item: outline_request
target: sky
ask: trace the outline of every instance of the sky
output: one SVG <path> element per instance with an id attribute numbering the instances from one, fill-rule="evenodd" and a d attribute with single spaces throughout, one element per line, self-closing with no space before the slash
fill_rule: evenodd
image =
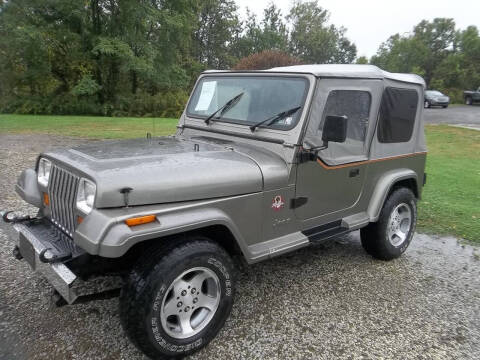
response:
<path id="1" fill-rule="evenodd" d="M 343 26 L 347 28 L 346 36 L 357 45 L 357 56 L 365 56 L 370 57 L 375 54 L 380 44 L 390 36 L 396 33 L 404 34 L 412 31 L 413 27 L 423 19 L 431 20 L 437 17 L 449 17 L 455 20 L 457 28 L 464 29 L 470 25 L 475 25 L 480 29 L 480 0 L 403 0 L 399 1 L 379 0 L 318 0 L 319 5 L 330 11 L 330 22 L 337 26 Z M 247 7 L 261 18 L 264 10 L 272 0 L 235 0 L 240 9 L 240 13 L 244 16 Z M 287 14 L 294 0 L 276 0 L 275 4 L 282 10 L 283 15 Z"/>

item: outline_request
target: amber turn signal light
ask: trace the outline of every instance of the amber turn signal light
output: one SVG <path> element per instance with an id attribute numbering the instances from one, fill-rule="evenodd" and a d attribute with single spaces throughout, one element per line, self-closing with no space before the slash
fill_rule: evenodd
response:
<path id="1" fill-rule="evenodd" d="M 134 226 L 149 223 L 153 222 L 156 220 L 156 216 L 154 215 L 147 215 L 145 216 L 137 217 L 125 220 L 125 223 L 129 226 Z"/>
<path id="2" fill-rule="evenodd" d="M 47 193 L 43 193 L 43 201 L 45 206 L 49 206 L 49 197 Z"/>

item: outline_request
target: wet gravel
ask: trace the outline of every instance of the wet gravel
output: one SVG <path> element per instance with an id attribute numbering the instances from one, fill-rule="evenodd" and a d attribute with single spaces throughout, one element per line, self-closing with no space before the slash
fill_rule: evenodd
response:
<path id="1" fill-rule="evenodd" d="M 305 249 L 240 270 L 236 302 L 231 316 L 217 338 L 193 359 L 480 359 L 480 248 L 460 244 L 456 239 L 434 237 L 418 234 L 403 257 L 391 262 L 375 261 L 362 250 L 357 232 L 323 245 Z M 118 302 L 117 298 L 58 308 L 51 307 L 48 296 L 51 290 L 47 282 L 38 275 L 32 273 L 26 263 L 14 260 L 11 251 L 15 242 L 12 231 L 2 223 L 0 227 L 0 359 L 145 359 L 129 342 L 121 329 L 117 312 Z M 50 136 L 0 135 L 0 208 L 13 208 L 28 212 L 35 210 L 23 204 L 13 192 L 13 185 L 21 169 L 33 165 L 38 152 L 52 146 L 67 146 L 82 140 Z"/>
<path id="2" fill-rule="evenodd" d="M 435 107 L 427 109 L 424 109 L 424 120 L 426 124 L 444 124 L 468 126 L 475 128 L 480 128 L 480 104 L 475 104 L 470 106 L 464 105 L 458 105 L 454 104 L 445 109 L 440 107 Z"/>

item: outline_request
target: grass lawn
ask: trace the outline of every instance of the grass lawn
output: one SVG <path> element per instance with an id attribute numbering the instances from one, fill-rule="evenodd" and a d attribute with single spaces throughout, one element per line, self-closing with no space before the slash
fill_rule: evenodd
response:
<path id="1" fill-rule="evenodd" d="M 418 226 L 420 231 L 432 232 L 439 234 L 451 234 L 480 244 L 480 131 L 464 129 L 442 125 L 438 126 L 431 125 L 426 127 L 428 151 L 426 171 L 428 175 L 427 184 L 424 189 L 423 198 L 419 205 L 419 219 Z"/>
<path id="2" fill-rule="evenodd" d="M 480 243 L 480 131 L 444 126 L 435 126 L 431 125 L 426 127 L 428 147 L 427 167 L 428 181 L 423 193 L 423 198 L 419 205 L 418 230 L 439 234 L 449 234 Z M 119 118 L 72 116 L 0 115 L 0 132 L 29 133 L 44 133 L 96 138 L 121 138 L 144 137 L 147 131 L 157 136 L 173 134 L 178 119 L 152 118 Z"/>
<path id="3" fill-rule="evenodd" d="M 0 114 L 0 133 L 4 132 L 25 133 L 40 133 L 57 134 L 69 136 L 97 138 L 121 138 L 144 137 L 148 131 L 156 136 L 169 135 L 174 132 L 178 119 L 166 118 L 119 118 L 87 116 L 57 116 Z"/>

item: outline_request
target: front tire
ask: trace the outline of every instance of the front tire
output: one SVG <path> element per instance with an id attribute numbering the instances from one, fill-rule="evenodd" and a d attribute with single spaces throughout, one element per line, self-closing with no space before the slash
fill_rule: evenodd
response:
<path id="1" fill-rule="evenodd" d="M 232 309 L 234 297 L 234 269 L 231 259 L 224 249 L 207 238 L 197 236 L 180 243 L 172 243 L 148 253 L 140 259 L 129 275 L 122 289 L 120 297 L 120 315 L 123 328 L 132 342 L 145 354 L 153 359 L 162 359 L 181 358 L 197 351 L 208 344 L 222 328 Z"/>
<path id="2" fill-rule="evenodd" d="M 416 198 L 410 189 L 402 187 L 394 190 L 387 199 L 381 211 L 377 222 L 371 223 L 360 231 L 362 245 L 367 252 L 374 257 L 381 260 L 391 260 L 397 258 L 403 254 L 408 247 L 413 237 L 416 227 L 417 215 Z"/>

